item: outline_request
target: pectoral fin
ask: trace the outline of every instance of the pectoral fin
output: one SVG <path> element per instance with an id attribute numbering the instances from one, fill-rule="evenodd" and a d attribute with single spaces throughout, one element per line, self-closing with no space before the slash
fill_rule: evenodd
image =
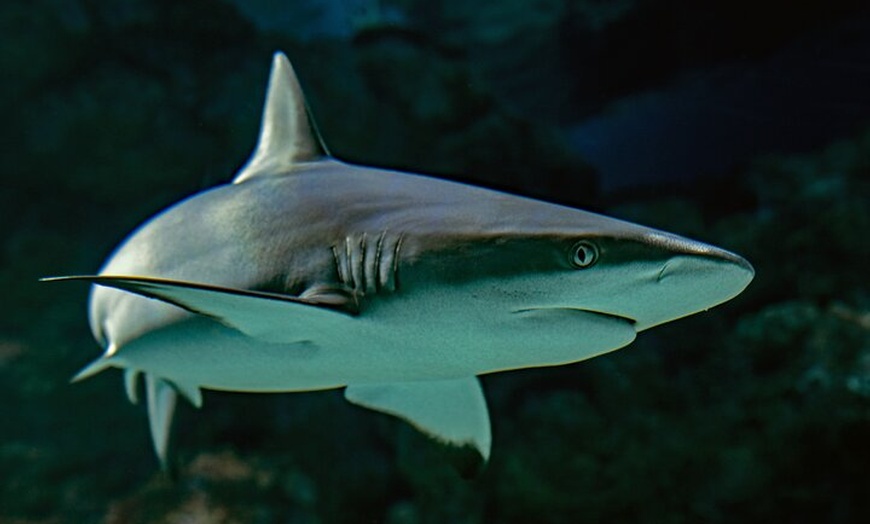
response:
<path id="1" fill-rule="evenodd" d="M 477 377 L 470 377 L 457 379 L 381 384 L 359 384 L 346 386 L 345 397 L 351 403 L 399 417 L 435 439 L 455 447 L 472 447 L 484 462 L 488 460 L 491 443 L 490 421 L 485 399 Z"/>
<path id="2" fill-rule="evenodd" d="M 265 341 L 293 343 L 313 337 L 320 331 L 345 329 L 347 321 L 354 318 L 334 295 L 328 301 L 318 302 L 315 296 L 300 298 L 273 293 L 228 288 L 205 284 L 146 277 L 96 276 L 71 276 L 46 279 L 42 279 L 47 281 L 76 280 L 114 288 L 170 303 L 194 313 L 207 316 L 248 335 Z"/>

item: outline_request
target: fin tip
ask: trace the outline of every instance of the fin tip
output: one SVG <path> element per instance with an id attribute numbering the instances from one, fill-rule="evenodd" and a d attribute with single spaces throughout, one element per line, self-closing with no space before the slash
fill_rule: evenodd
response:
<path id="1" fill-rule="evenodd" d="M 110 358 L 104 355 L 87 365 L 70 379 L 71 384 L 79 382 L 97 374 L 111 366 Z"/>

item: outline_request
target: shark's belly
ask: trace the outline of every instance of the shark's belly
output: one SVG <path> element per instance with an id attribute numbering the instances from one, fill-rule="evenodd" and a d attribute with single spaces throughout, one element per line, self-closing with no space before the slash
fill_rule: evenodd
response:
<path id="1" fill-rule="evenodd" d="M 620 320 L 575 310 L 542 310 L 469 319 L 446 314 L 434 315 L 406 309 L 400 314 L 363 316 L 349 320 L 345 329 L 325 331 L 310 339 L 286 342 L 264 342 L 202 316 L 192 316 L 181 322 L 153 331 L 122 348 L 115 358 L 116 365 L 138 369 L 189 386 L 238 391 L 298 391 L 328 389 L 350 384 L 399 382 L 455 378 L 519 368 L 563 364 L 581 360 L 628 345 L 635 336 L 633 327 Z"/>

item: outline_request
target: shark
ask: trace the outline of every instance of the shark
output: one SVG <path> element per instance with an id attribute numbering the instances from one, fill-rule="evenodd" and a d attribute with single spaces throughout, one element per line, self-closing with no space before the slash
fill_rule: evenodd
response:
<path id="1" fill-rule="evenodd" d="M 470 450 L 485 465 L 492 445 L 489 412 L 478 376 L 503 371 L 574 363 L 625 347 L 642 331 L 713 307 L 739 295 L 754 277 L 753 266 L 740 256 L 709 244 L 591 212 L 434 177 L 342 162 L 329 154 L 312 119 L 296 74 L 285 54 L 274 54 L 258 140 L 252 156 L 230 183 L 200 192 L 162 211 L 132 232 L 113 252 L 97 275 L 50 277 L 46 281 L 81 281 L 91 284 L 88 322 L 104 353 L 72 379 L 78 381 L 109 368 L 122 368 L 127 396 L 136 404 L 144 377 L 150 431 L 156 456 L 164 469 L 168 464 L 170 429 L 179 394 L 199 408 L 203 391 L 299 392 L 342 388 L 349 403 L 398 417 L 450 448 Z"/>

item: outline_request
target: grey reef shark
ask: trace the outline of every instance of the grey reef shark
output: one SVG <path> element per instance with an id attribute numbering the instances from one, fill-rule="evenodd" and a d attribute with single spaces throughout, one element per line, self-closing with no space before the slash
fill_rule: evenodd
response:
<path id="1" fill-rule="evenodd" d="M 329 155 L 311 119 L 299 82 L 284 53 L 274 54 L 258 142 L 250 159 L 229 184 L 209 189 L 177 203 L 144 223 L 119 245 L 97 276 L 64 276 L 44 280 L 90 282 L 89 326 L 105 353 L 73 378 L 78 381 L 111 367 L 123 369 L 127 396 L 136 403 L 139 378 L 144 376 L 151 435 L 161 466 L 167 468 L 170 429 L 178 394 L 200 407 L 203 389 L 251 392 L 297 392 L 341 388 L 350 403 L 399 417 L 446 446 L 474 456 L 479 467 L 489 459 L 491 443 L 490 419 L 478 375 L 524 368 L 563 365 L 588 359 L 629 345 L 641 331 L 718 305 L 738 295 L 754 277 L 753 267 L 740 256 L 708 244 L 590 212 L 431 177 L 345 163 Z"/>

